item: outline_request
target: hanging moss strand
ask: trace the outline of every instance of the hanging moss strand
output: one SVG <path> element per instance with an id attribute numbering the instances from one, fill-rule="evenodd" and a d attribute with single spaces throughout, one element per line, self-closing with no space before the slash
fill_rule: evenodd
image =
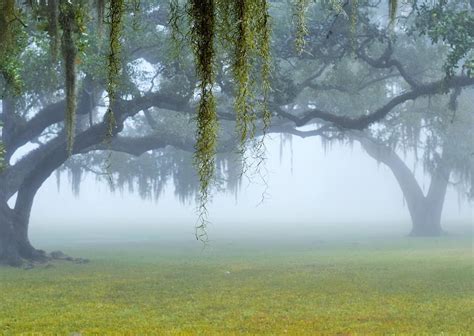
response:
<path id="1" fill-rule="evenodd" d="M 191 36 L 196 67 L 197 76 L 200 82 L 199 85 L 200 99 L 197 111 L 197 122 L 196 139 L 195 162 L 197 169 L 200 183 L 198 204 L 199 222 L 196 228 L 196 239 L 206 241 L 207 205 L 209 199 L 211 182 L 215 172 L 215 160 L 218 124 L 215 99 L 212 91 L 215 79 L 214 65 L 215 61 L 215 51 L 214 47 L 215 29 L 215 5 L 214 0 L 190 0 L 189 14 L 191 19 Z"/>
<path id="2" fill-rule="evenodd" d="M 183 43 L 185 39 L 185 35 L 182 30 L 183 21 L 183 17 L 186 17 L 186 10 L 185 6 L 181 4 L 179 0 L 169 0 L 169 18 L 168 22 L 170 27 L 170 36 L 171 44 L 170 55 L 170 59 L 177 60 L 178 64 L 182 58 Z"/>
<path id="3" fill-rule="evenodd" d="M 62 38 L 61 42 L 62 46 L 62 55 L 64 64 L 65 72 L 66 109 L 65 122 L 65 126 L 67 142 L 67 151 L 69 155 L 72 153 L 74 142 L 75 131 L 76 109 L 76 105 L 77 77 L 76 70 L 77 48 L 74 41 L 73 33 L 75 29 L 75 11 L 72 4 L 65 0 L 61 0 L 60 5 L 60 13 L 59 18 L 62 31 Z"/>
<path id="4" fill-rule="evenodd" d="M 104 20 L 105 14 L 105 0 L 95 0 L 96 11 L 98 28 L 99 35 L 103 34 L 102 33 Z"/>
<path id="5" fill-rule="evenodd" d="M 56 62 L 57 58 L 59 42 L 58 16 L 59 15 L 58 10 L 58 0 L 48 0 L 48 33 L 50 41 L 50 50 L 52 62 Z"/>
<path id="6" fill-rule="evenodd" d="M 105 116 L 107 124 L 107 129 L 105 142 L 109 147 L 117 125 L 116 115 L 113 109 L 116 100 L 122 67 L 121 56 L 121 45 L 120 41 L 123 31 L 123 20 L 125 8 L 124 0 L 111 0 L 109 10 L 109 53 L 107 57 L 107 92 L 109 100 L 108 108 Z M 112 170 L 112 152 L 110 149 L 105 162 L 105 170 L 109 186 L 113 191 L 115 188 Z M 97 0 L 99 21 L 103 14 L 101 11 L 104 5 L 103 1 Z"/>
<path id="7" fill-rule="evenodd" d="M 350 19 L 351 23 L 350 28 L 350 34 L 351 46 L 354 54 L 357 46 L 357 29 L 358 13 L 359 5 L 358 0 L 352 0 L 351 3 L 351 12 Z"/>
<path id="8" fill-rule="evenodd" d="M 390 24 L 392 27 L 394 23 L 396 18 L 396 15 L 398 7 L 398 0 L 389 0 L 389 14 Z"/>
<path id="9" fill-rule="evenodd" d="M 260 56 L 262 60 L 262 68 L 261 72 L 262 82 L 263 104 L 263 122 L 264 126 L 263 133 L 265 134 L 270 126 L 271 120 L 271 113 L 268 106 L 271 87 L 270 81 L 271 71 L 271 29 L 269 9 L 267 0 L 260 0 L 260 4 L 261 14 L 259 18 L 258 30 L 261 34 L 259 44 L 258 42 Z"/>
<path id="10" fill-rule="evenodd" d="M 109 42 L 108 69 L 108 75 L 107 90 L 109 101 L 109 105 L 107 113 L 108 127 L 107 136 L 112 138 L 116 123 L 115 113 L 113 111 L 113 106 L 116 100 L 117 94 L 117 90 L 122 67 L 121 58 L 121 48 L 120 39 L 123 29 L 124 0 L 111 0 L 110 5 L 110 19 Z"/>
<path id="11" fill-rule="evenodd" d="M 293 0 L 293 11 L 295 31 L 295 46 L 296 50 L 300 55 L 304 50 L 306 42 L 306 37 L 309 33 L 307 25 L 307 12 L 309 5 L 309 0 Z"/>
<path id="12" fill-rule="evenodd" d="M 237 88 L 235 103 L 237 130 L 240 137 L 240 142 L 243 150 L 246 141 L 254 132 L 253 126 L 254 122 L 250 109 L 251 107 L 249 101 L 251 93 L 250 82 L 250 74 L 251 68 L 250 57 L 250 53 L 253 49 L 251 27 L 248 2 L 247 0 L 235 0 L 235 9 L 237 24 L 237 32 L 235 40 L 235 50 L 233 70 Z"/>

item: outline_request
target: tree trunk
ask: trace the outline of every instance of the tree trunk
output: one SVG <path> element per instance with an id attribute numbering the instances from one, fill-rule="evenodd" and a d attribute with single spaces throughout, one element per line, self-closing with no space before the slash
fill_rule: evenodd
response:
<path id="1" fill-rule="evenodd" d="M 19 266 L 26 261 L 32 262 L 43 261 L 47 260 L 47 256 L 43 251 L 34 249 L 30 242 L 28 236 L 28 228 L 29 212 L 18 213 L 14 210 L 10 209 L 6 203 L 1 204 L 0 213 L 0 264 L 4 264 L 12 266 Z"/>
<path id="2" fill-rule="evenodd" d="M 43 262 L 49 259 L 45 252 L 34 248 L 29 241 L 28 233 L 30 216 L 34 198 L 39 188 L 49 175 L 49 171 L 42 169 L 38 169 L 24 180 L 17 193 L 17 198 L 13 209 L 10 208 L 7 202 L 8 198 L 4 190 L 0 186 L 0 264 L 5 264 L 13 266 L 18 266 L 25 262 Z"/>
<path id="3" fill-rule="evenodd" d="M 410 211 L 413 226 L 410 235 L 423 237 L 424 236 L 439 236 L 443 234 L 443 231 L 441 227 L 441 213 L 440 209 L 426 201 L 422 204 L 414 211 Z"/>
<path id="4" fill-rule="evenodd" d="M 439 236 L 444 234 L 441 225 L 441 216 L 447 189 L 450 171 L 445 165 L 443 158 L 441 158 L 439 165 L 432 177 L 430 187 L 427 195 L 425 196 L 416 179 L 412 171 L 406 165 L 400 157 L 388 146 L 378 143 L 373 139 L 362 136 L 355 135 L 353 138 L 360 142 L 362 146 L 370 156 L 389 167 L 394 175 L 402 191 L 407 204 L 412 222 L 412 230 L 410 235 L 415 236 Z"/>
<path id="5" fill-rule="evenodd" d="M 428 193 L 414 211 L 410 213 L 412 218 L 413 226 L 411 234 L 413 236 L 439 236 L 444 234 L 441 225 L 441 217 L 449 179 L 449 172 L 442 166 L 440 166 L 433 175 Z"/>
<path id="6" fill-rule="evenodd" d="M 28 238 L 28 226 L 34 198 L 38 190 L 46 179 L 67 160 L 68 156 L 66 149 L 66 143 L 61 135 L 43 147 L 43 151 L 33 151 L 31 155 L 37 154 L 36 160 L 26 162 L 30 165 L 27 169 L 20 169 L 16 167 L 7 167 L 5 171 L 0 174 L 0 264 L 6 264 L 16 266 L 21 265 L 24 261 L 31 262 L 45 261 L 49 259 L 45 252 L 32 247 Z M 102 123 L 91 128 L 87 131 L 83 132 L 82 136 L 76 137 L 75 148 L 83 149 L 91 147 L 104 139 L 106 134 L 106 124 Z M 7 199 L 13 195 L 12 191 L 17 190 L 17 199 L 13 210 L 7 204 Z M 21 181 L 20 186 L 12 188 L 11 181 L 15 181 L 14 185 Z M 117 128 L 117 133 L 122 128 Z"/>

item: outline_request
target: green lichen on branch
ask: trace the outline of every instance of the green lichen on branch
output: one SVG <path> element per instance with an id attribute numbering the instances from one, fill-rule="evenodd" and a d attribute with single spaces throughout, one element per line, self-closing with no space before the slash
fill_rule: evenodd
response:
<path id="1" fill-rule="evenodd" d="M 215 158 L 217 141 L 218 125 L 216 106 L 213 90 L 213 86 L 215 81 L 215 72 L 214 68 L 215 58 L 215 48 L 214 43 L 216 31 L 215 26 L 215 5 L 214 0 L 190 0 L 189 15 L 191 19 L 191 38 L 196 67 L 197 76 L 200 82 L 199 87 L 200 99 L 197 110 L 197 122 L 196 139 L 195 162 L 198 172 L 200 185 L 199 190 L 199 202 L 198 206 L 199 218 L 199 223 L 196 228 L 196 238 L 203 241 L 207 240 L 206 228 L 207 218 L 207 205 L 210 195 L 210 186 L 215 173 Z"/>

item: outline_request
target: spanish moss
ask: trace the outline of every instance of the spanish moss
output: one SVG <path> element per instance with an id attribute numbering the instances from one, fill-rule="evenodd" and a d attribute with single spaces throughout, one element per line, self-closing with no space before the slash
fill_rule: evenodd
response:
<path id="1" fill-rule="evenodd" d="M 76 109 L 77 75 L 76 71 L 77 51 L 77 47 L 75 43 L 73 35 L 76 27 L 76 12 L 74 6 L 66 0 L 61 0 L 60 7 L 60 13 L 59 18 L 62 31 L 62 52 L 65 71 L 66 110 L 65 122 L 65 126 L 67 142 L 67 151 L 70 156 L 73 151 L 75 131 Z"/>
<path id="2" fill-rule="evenodd" d="M 389 13 L 390 25 L 393 25 L 395 21 L 398 7 L 398 0 L 389 0 Z"/>
<path id="3" fill-rule="evenodd" d="M 48 33 L 50 40 L 50 49 L 52 62 L 56 62 L 57 58 L 58 49 L 59 41 L 58 18 L 59 15 L 58 10 L 58 0 L 48 0 Z"/>
<path id="4" fill-rule="evenodd" d="M 271 71 L 271 65 L 272 61 L 271 56 L 271 27 L 269 10 L 269 6 L 267 0 L 260 0 L 261 15 L 259 17 L 257 31 L 260 32 L 259 49 L 259 53 L 262 60 L 262 67 L 261 74 L 262 78 L 263 108 L 263 121 L 264 127 L 263 132 L 265 134 L 270 126 L 271 120 L 271 113 L 268 106 L 271 87 L 270 81 Z"/>
<path id="5" fill-rule="evenodd" d="M 293 0 L 293 9 L 295 32 L 295 46 L 298 53 L 301 54 L 304 50 L 306 42 L 306 37 L 309 33 L 307 25 L 307 17 L 306 17 L 309 5 L 309 0 Z"/>
<path id="6" fill-rule="evenodd" d="M 182 26 L 186 26 L 185 20 L 187 17 L 187 10 L 186 5 L 181 4 L 179 0 L 169 0 L 169 19 L 168 21 L 170 28 L 171 52 L 170 59 L 179 61 L 185 37 Z"/>
<path id="7" fill-rule="evenodd" d="M 356 37 L 357 30 L 358 10 L 359 5 L 358 0 L 352 0 L 351 3 L 351 9 L 350 22 L 351 20 L 350 29 L 350 36 L 352 48 L 355 53 L 356 46 L 356 42 L 357 36 Z"/>
<path id="8" fill-rule="evenodd" d="M 223 54 L 230 56 L 229 63 L 234 82 L 235 92 L 234 108 L 236 115 L 236 127 L 240 145 L 239 151 L 242 155 L 246 150 L 248 141 L 255 138 L 256 134 L 258 116 L 256 110 L 261 109 L 264 134 L 269 127 L 271 116 L 268 106 L 268 99 L 270 92 L 271 58 L 270 52 L 271 34 L 269 7 L 268 0 L 240 0 L 188 1 L 186 5 L 181 4 L 179 0 L 171 0 L 170 5 L 170 14 L 171 38 L 175 50 L 179 50 L 179 44 L 188 34 L 182 31 L 182 16 L 187 13 L 190 20 L 190 33 L 195 59 L 195 65 L 199 83 L 200 99 L 197 116 L 197 141 L 195 158 L 201 185 L 199 208 L 200 220 L 198 239 L 205 228 L 206 206 L 209 196 L 209 187 L 215 171 L 215 150 L 218 128 L 216 104 L 212 90 L 215 80 L 216 42 L 223 46 Z M 263 139 L 252 142 L 254 152 L 260 164 L 264 157 Z"/>
<path id="9" fill-rule="evenodd" d="M 215 99 L 213 93 L 213 87 L 215 79 L 214 65 L 215 59 L 214 39 L 215 37 L 215 8 L 214 0 L 191 0 L 190 3 L 189 13 L 192 20 L 192 28 L 191 35 L 195 60 L 197 77 L 200 81 L 199 85 L 200 99 L 197 111 L 197 122 L 196 141 L 195 162 L 198 171 L 200 186 L 199 203 L 198 208 L 199 222 L 196 228 L 196 239 L 206 241 L 207 239 L 206 229 L 207 219 L 207 205 L 210 195 L 210 187 L 215 171 L 215 158 L 217 139 L 218 124 Z"/>
<path id="10" fill-rule="evenodd" d="M 108 108 L 105 116 L 107 124 L 106 140 L 105 141 L 109 147 L 117 125 L 116 115 L 113 109 L 117 96 L 117 92 L 122 68 L 121 55 L 121 44 L 120 39 L 123 32 L 123 20 L 125 8 L 124 0 L 110 0 L 109 17 L 108 17 L 110 26 L 109 31 L 109 53 L 107 59 L 107 92 L 109 100 Z M 112 159 L 112 152 L 110 149 L 105 162 L 105 170 L 109 186 L 111 190 L 115 190 L 113 175 L 111 171 Z"/>
<path id="11" fill-rule="evenodd" d="M 6 150 L 4 145 L 2 141 L 0 141 L 0 172 L 4 170 L 6 166 L 6 162 L 5 158 L 6 154 Z M 0 128 L 2 126 L 1 122 L 0 124 Z"/>
<path id="12" fill-rule="evenodd" d="M 250 75 L 251 67 L 251 53 L 255 48 L 253 36 L 252 18 L 250 10 L 250 1 L 246 0 L 234 0 L 237 26 L 233 70 L 237 88 L 235 102 L 236 118 L 236 122 L 242 148 L 247 139 L 255 133 L 255 115 L 251 112 L 252 107 L 250 103 L 252 96 L 251 80 Z"/>
<path id="13" fill-rule="evenodd" d="M 115 114 L 113 110 L 113 106 L 116 100 L 117 94 L 117 90 L 122 67 L 121 56 L 121 45 L 120 38 L 122 34 L 123 27 L 124 5 L 124 0 L 111 0 L 109 18 L 110 22 L 109 39 L 109 53 L 107 58 L 108 62 L 107 66 L 108 72 L 107 90 L 109 101 L 109 106 L 107 111 L 108 129 L 107 136 L 112 137 L 116 124 Z"/>
<path id="14" fill-rule="evenodd" d="M 96 10 L 97 19 L 98 27 L 98 32 L 100 36 L 102 33 L 104 20 L 105 18 L 105 0 L 95 0 Z"/>
<path id="15" fill-rule="evenodd" d="M 139 0 L 131 0 L 132 13 L 133 15 L 132 26 L 134 30 L 138 30 L 140 27 L 140 23 L 141 5 L 141 1 Z"/>

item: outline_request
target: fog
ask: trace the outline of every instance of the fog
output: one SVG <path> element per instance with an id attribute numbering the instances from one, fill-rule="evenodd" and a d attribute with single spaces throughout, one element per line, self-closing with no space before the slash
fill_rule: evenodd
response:
<path id="1" fill-rule="evenodd" d="M 280 137 L 273 135 L 267 141 L 267 187 L 256 177 L 251 181 L 244 177 L 241 190 L 237 195 L 226 193 L 214 193 L 212 202 L 209 207 L 210 221 L 208 232 L 210 241 L 229 240 L 307 238 L 313 239 L 335 237 L 343 238 L 389 236 L 397 237 L 405 236 L 410 232 L 411 224 L 409 213 L 399 186 L 390 170 L 367 155 L 358 143 L 351 145 L 335 144 L 325 149 L 318 138 L 303 139 L 296 137 L 282 145 Z M 94 177 L 87 175 L 83 180 L 79 197 L 74 197 L 67 179 L 67 174 L 63 174 L 61 186 L 58 192 L 55 175 L 51 176 L 40 190 L 32 211 L 31 226 L 31 237 L 33 241 L 54 241 L 58 235 L 65 241 L 131 241 L 148 239 L 173 240 L 193 240 L 197 216 L 194 202 L 183 204 L 173 196 L 173 187 L 169 185 L 164 195 L 157 201 L 143 199 L 126 191 L 112 193 L 106 183 L 97 183 Z M 451 187 L 447 193 L 442 219 L 443 228 L 452 234 L 471 233 L 474 207 Z M 417 167 L 417 177 L 426 193 L 430 178 L 424 175 L 422 167 Z M 414 164 L 408 155 L 407 161 L 412 168 Z M 266 192 L 263 202 L 261 194 Z"/>
<path id="2" fill-rule="evenodd" d="M 243 0 L 4 1 L 0 1 L 0 335 L 474 335 L 473 231 L 474 227 L 474 1 Z"/>

